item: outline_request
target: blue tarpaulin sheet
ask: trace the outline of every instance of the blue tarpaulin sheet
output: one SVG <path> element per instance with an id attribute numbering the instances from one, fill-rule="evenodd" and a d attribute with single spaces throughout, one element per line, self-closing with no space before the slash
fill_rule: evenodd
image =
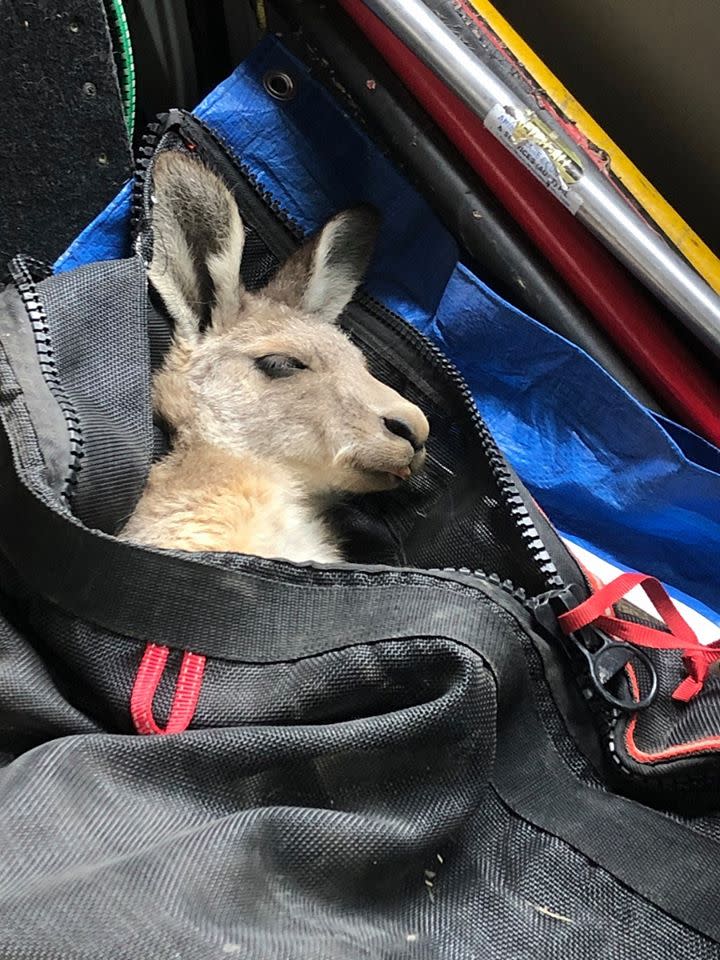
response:
<path id="1" fill-rule="evenodd" d="M 509 460 L 555 525 L 566 535 L 619 566 L 638 569 L 663 579 L 680 597 L 720 624 L 720 451 L 688 431 L 645 410 L 581 350 L 504 301 L 459 262 L 457 245 L 420 197 L 326 91 L 316 83 L 275 38 L 268 38 L 194 112 L 216 130 L 293 219 L 310 232 L 337 210 L 364 200 L 375 205 L 383 214 L 381 239 L 366 283 L 370 292 L 438 343 L 466 376 L 481 412 Z M 87 227 L 55 266 L 63 271 L 92 261 L 128 256 L 128 187 Z M 261 78 L 269 68 L 287 71 L 296 79 L 297 96 L 283 103 L 265 94 Z"/>

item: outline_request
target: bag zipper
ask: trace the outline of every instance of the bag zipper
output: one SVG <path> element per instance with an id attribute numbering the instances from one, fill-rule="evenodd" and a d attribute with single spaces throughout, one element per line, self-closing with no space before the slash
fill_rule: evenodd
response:
<path id="1" fill-rule="evenodd" d="M 69 459 L 60 495 L 70 506 L 78 481 L 78 474 L 81 469 L 84 456 L 84 442 L 79 418 L 66 393 L 60 379 L 56 364 L 45 310 L 36 288 L 35 276 L 45 279 L 53 273 L 48 266 L 33 258 L 18 253 L 9 264 L 9 270 L 13 284 L 21 299 L 32 329 L 39 366 L 44 379 L 64 418 L 68 437 Z"/>

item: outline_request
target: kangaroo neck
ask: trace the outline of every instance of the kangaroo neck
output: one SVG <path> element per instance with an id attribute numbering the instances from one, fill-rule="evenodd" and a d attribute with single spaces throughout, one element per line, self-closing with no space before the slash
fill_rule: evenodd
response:
<path id="1" fill-rule="evenodd" d="M 234 552 L 299 561 L 331 562 L 340 559 L 340 553 L 318 509 L 291 471 L 251 456 L 237 456 L 206 442 L 180 442 L 170 454 L 152 468 L 144 494 L 122 536 L 150 545 L 184 550 Z"/>
<path id="2" fill-rule="evenodd" d="M 246 495 L 250 504 L 257 502 L 257 509 L 261 508 L 268 494 L 279 489 L 287 501 L 299 504 L 310 502 L 308 496 L 291 471 L 276 463 L 268 461 L 250 454 L 235 454 L 216 445 L 197 440 L 178 443 L 167 457 L 156 466 L 160 468 L 165 467 L 174 484 L 179 488 L 195 489 L 199 491 L 212 490 L 219 500 L 226 496 L 233 496 L 239 491 Z"/>

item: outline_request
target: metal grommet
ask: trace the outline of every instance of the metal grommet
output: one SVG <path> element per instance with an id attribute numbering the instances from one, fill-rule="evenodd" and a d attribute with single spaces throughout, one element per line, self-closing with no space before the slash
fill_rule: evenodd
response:
<path id="1" fill-rule="evenodd" d="M 264 88 L 269 95 L 278 100 L 285 101 L 293 99 L 295 95 L 295 82 L 287 73 L 276 70 L 270 70 L 263 76 L 263 84 Z"/>
<path id="2" fill-rule="evenodd" d="M 109 159 L 106 153 L 102 152 L 97 158 L 97 161 L 100 166 L 107 166 L 109 163 Z"/>
<path id="3" fill-rule="evenodd" d="M 76 21 L 71 21 L 69 24 L 69 31 L 76 34 L 80 32 L 80 24 Z"/>
<path id="4" fill-rule="evenodd" d="M 94 83 L 90 82 L 85 82 L 82 87 L 83 94 L 87 97 L 91 98 L 95 97 L 97 93 L 97 89 Z"/>

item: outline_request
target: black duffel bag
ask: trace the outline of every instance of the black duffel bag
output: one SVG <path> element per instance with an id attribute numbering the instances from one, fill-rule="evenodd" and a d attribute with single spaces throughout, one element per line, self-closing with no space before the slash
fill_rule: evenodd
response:
<path id="1" fill-rule="evenodd" d="M 391 493 L 346 501 L 333 518 L 350 548 L 351 563 L 322 567 L 225 554 L 191 554 L 147 549 L 116 539 L 168 439 L 151 415 L 150 380 L 171 340 L 169 322 L 157 297 L 148 297 L 143 260 L 151 254 L 152 163 L 160 150 L 195 152 L 231 185 L 247 229 L 242 275 L 248 289 L 260 288 L 301 238 L 227 150 L 196 120 L 174 111 L 152 132 L 135 183 L 136 256 L 50 276 L 28 258 L 17 257 L 0 305 L 1 743 L 0 957 L 57 960 L 190 960 L 231 956 L 269 960 L 392 958 L 611 958 L 695 960 L 720 956 L 720 925 L 712 894 L 718 875 L 717 763 L 711 751 L 664 762 L 661 772 L 631 768 L 615 734 L 647 707 L 651 738 L 667 736 L 669 672 L 680 658 L 650 657 L 589 627 L 565 638 L 556 617 L 587 601 L 588 581 L 497 449 L 457 372 L 427 340 L 364 294 L 355 299 L 342 323 L 366 354 L 372 372 L 424 408 L 432 425 L 428 467 L 422 478 Z M 716 722 L 703 695 L 685 705 L 686 717 Z"/>

